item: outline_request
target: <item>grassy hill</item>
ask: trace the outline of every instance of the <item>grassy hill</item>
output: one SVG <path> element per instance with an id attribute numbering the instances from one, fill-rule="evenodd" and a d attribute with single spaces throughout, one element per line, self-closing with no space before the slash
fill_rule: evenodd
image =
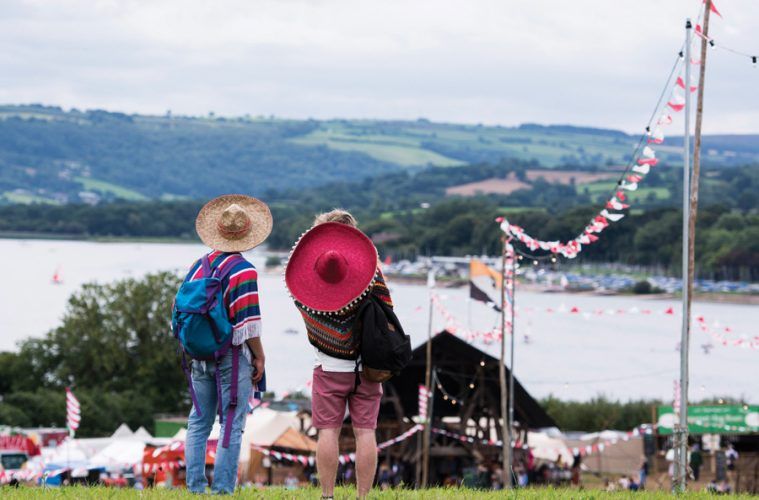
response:
<path id="1" fill-rule="evenodd" d="M 627 160 L 638 138 L 618 131 L 567 126 L 524 125 L 509 127 L 433 123 L 423 119 L 412 121 L 334 120 L 291 120 L 247 116 L 234 118 L 125 115 L 95 110 L 86 112 L 34 105 L 20 106 L 0 106 L 0 203 L 60 203 L 122 199 L 126 200 L 204 198 L 227 192 L 241 191 L 261 196 L 268 192 L 317 186 L 339 181 L 351 181 L 404 170 L 418 171 L 425 167 L 453 167 L 518 159 L 548 168 L 572 167 L 576 170 L 614 171 Z M 759 161 L 759 136 L 722 136 L 704 138 L 705 163 L 714 166 L 744 164 Z M 676 138 L 658 149 L 662 162 L 677 165 L 680 159 Z M 590 193 L 609 185 L 588 183 Z"/>

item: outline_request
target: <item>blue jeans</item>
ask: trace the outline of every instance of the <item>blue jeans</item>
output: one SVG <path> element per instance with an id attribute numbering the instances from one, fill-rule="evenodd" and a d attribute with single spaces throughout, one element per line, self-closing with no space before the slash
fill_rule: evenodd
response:
<path id="1" fill-rule="evenodd" d="M 240 350 L 239 357 L 238 390 L 238 403 L 232 424 L 229 448 L 223 448 L 222 443 L 225 427 L 231 424 L 226 419 L 230 398 L 232 363 L 232 350 L 222 360 L 220 364 L 222 409 L 224 417 L 217 449 L 213 474 L 212 493 L 232 493 L 236 486 L 238 463 L 243 429 L 247 414 L 249 396 L 252 386 L 251 377 L 252 367 Z M 192 377 L 193 385 L 202 415 L 198 415 L 194 406 L 189 416 L 185 452 L 187 475 L 187 488 L 194 493 L 205 493 L 208 482 L 205 473 L 206 444 L 218 412 L 217 403 L 217 389 L 215 377 L 216 366 L 213 361 L 203 363 L 193 359 L 192 366 Z"/>

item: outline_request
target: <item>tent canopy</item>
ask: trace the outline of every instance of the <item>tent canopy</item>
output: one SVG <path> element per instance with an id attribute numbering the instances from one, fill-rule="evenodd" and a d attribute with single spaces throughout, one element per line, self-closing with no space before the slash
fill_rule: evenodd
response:
<path id="1" fill-rule="evenodd" d="M 111 436 L 112 438 L 116 438 L 120 439 L 132 437 L 134 434 L 130 428 L 128 427 L 126 423 L 122 423 L 117 429 Z"/>
<path id="2" fill-rule="evenodd" d="M 316 452 L 316 441 L 298 431 L 292 427 L 288 427 L 274 442 L 272 446 L 291 449 L 308 452 Z"/>
<path id="3" fill-rule="evenodd" d="M 432 363 L 445 390 L 452 395 L 462 395 L 462 404 L 454 405 L 444 399 L 440 390 L 435 390 L 434 413 L 436 418 L 459 416 L 469 397 L 476 393 L 477 411 L 470 418 L 476 418 L 481 414 L 487 413 L 500 418 L 499 360 L 445 330 L 432 338 Z M 425 381 L 427 342 L 413 350 L 413 358 L 399 376 L 394 377 L 387 382 L 398 395 L 405 416 L 409 418 L 418 414 L 418 386 Z M 514 377 L 514 394 L 515 398 L 514 413 L 515 421 L 525 428 L 534 429 L 550 427 L 556 427 L 556 423 Z M 383 405 L 381 415 L 389 417 L 395 412 L 391 405 Z M 475 383 L 475 389 L 470 389 L 469 383 Z M 506 370 L 507 382 L 509 370 L 507 366 Z"/>
<path id="4" fill-rule="evenodd" d="M 143 442 L 130 439 L 117 439 L 93 456 L 90 460 L 90 464 L 98 466 L 115 467 L 132 466 L 142 461 L 145 445 Z"/>

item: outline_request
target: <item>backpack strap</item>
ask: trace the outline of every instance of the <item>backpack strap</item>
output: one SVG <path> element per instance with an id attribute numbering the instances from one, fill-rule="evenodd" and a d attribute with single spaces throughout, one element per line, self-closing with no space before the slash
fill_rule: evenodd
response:
<path id="1" fill-rule="evenodd" d="M 201 265 L 202 269 L 203 277 L 207 277 L 211 276 L 209 254 L 205 254 L 201 260 Z"/>
<path id="2" fill-rule="evenodd" d="M 215 269 L 213 275 L 222 281 L 228 277 L 231 273 L 234 266 L 246 260 L 239 254 L 234 257 L 222 267 L 220 266 Z"/>
<path id="3" fill-rule="evenodd" d="M 222 443 L 222 448 L 228 448 L 231 435 L 231 432 L 238 403 L 238 388 L 239 366 L 239 359 L 241 352 L 240 346 L 233 346 L 231 350 L 232 354 L 232 367 L 230 391 L 230 399 L 227 411 Z M 219 409 L 221 416 L 221 399 L 219 399 L 220 408 Z"/>
<path id="4" fill-rule="evenodd" d="M 360 361 L 360 357 L 356 359 L 355 364 L 354 373 L 355 377 L 354 382 L 354 386 L 352 390 L 349 394 L 352 395 L 356 393 L 360 384 L 361 384 L 359 367 Z"/>
<path id="5" fill-rule="evenodd" d="M 182 368 L 184 372 L 187 379 L 192 402 L 198 416 L 202 416 L 201 408 L 200 408 L 194 388 L 190 369 L 188 365 L 185 352 L 182 349 L 181 360 Z"/>

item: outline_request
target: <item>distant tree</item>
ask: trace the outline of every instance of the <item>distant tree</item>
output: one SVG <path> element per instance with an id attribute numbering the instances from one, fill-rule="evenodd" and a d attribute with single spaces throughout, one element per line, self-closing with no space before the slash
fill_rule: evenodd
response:
<path id="1" fill-rule="evenodd" d="M 128 279 L 106 285 L 86 284 L 70 298 L 61 325 L 40 339 L 32 339 L 22 342 L 18 353 L 2 353 L 0 418 L 14 425 L 63 425 L 65 417 L 63 397 L 65 387 L 71 386 L 82 403 L 82 418 L 81 435 L 94 435 L 111 432 L 125 419 L 135 426 L 151 427 L 154 414 L 184 412 L 188 407 L 186 383 L 176 352 L 176 343 L 170 332 L 169 324 L 171 303 L 179 283 L 178 277 L 169 273 L 151 274 L 140 280 Z"/>

